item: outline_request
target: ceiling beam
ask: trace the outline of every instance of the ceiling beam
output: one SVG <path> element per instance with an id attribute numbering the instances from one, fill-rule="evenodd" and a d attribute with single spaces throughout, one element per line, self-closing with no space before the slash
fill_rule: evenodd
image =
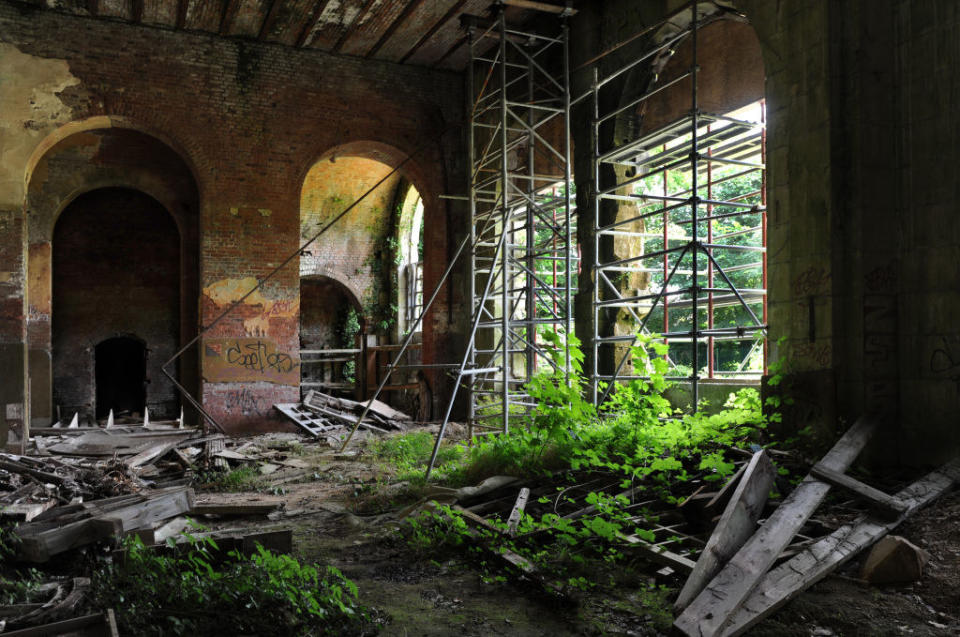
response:
<path id="1" fill-rule="evenodd" d="M 346 42 L 353 34 L 359 26 L 363 19 L 366 15 L 373 3 L 373 0 L 365 0 L 364 4 L 355 16 L 346 30 L 341 36 L 332 50 L 333 53 L 339 53 L 341 49 Z"/>
<path id="2" fill-rule="evenodd" d="M 270 0 L 270 6 L 265 17 L 258 35 L 258 40 L 263 42 L 275 23 L 284 0 Z"/>
<path id="3" fill-rule="evenodd" d="M 240 0 L 224 0 L 224 3 L 219 26 L 219 35 L 228 35 L 231 24 L 233 21 L 239 7 Z"/>
<path id="4" fill-rule="evenodd" d="M 466 0 L 459 0 L 456 4 L 449 9 L 431 28 L 427 33 L 423 35 L 413 47 L 400 59 L 400 63 L 403 63 L 418 51 L 426 41 L 428 41 L 434 34 L 460 11 L 466 3 Z"/>
<path id="5" fill-rule="evenodd" d="M 432 67 L 437 67 L 441 64 L 464 45 L 468 42 L 470 36 L 464 36 L 455 43 L 438 59 L 433 63 Z"/>
<path id="6" fill-rule="evenodd" d="M 179 0 L 178 3 L 176 19 L 176 29 L 182 29 L 185 27 L 188 9 L 189 0 Z"/>
<path id="7" fill-rule="evenodd" d="M 305 46 L 307 40 L 331 0 L 318 0 L 314 7 L 313 13 L 308 16 L 295 44 L 296 48 L 301 48 Z"/>
<path id="8" fill-rule="evenodd" d="M 424 0 L 411 0 L 400 14 L 389 26 L 378 41 L 365 55 L 366 58 L 370 58 L 377 53 L 409 16 L 423 4 Z"/>

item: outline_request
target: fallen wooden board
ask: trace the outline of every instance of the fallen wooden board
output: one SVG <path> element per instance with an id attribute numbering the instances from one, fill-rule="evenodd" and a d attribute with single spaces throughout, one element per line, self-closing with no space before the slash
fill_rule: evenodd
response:
<path id="1" fill-rule="evenodd" d="M 370 401 L 366 401 L 359 403 L 365 407 L 369 404 L 369 410 L 389 420 L 407 421 L 412 420 L 410 416 L 378 400 L 371 399 Z"/>
<path id="2" fill-rule="evenodd" d="M 960 458 L 957 458 L 897 493 L 896 497 L 907 505 L 904 513 L 895 520 L 884 520 L 874 514 L 862 517 L 854 523 L 843 526 L 767 574 L 756 589 L 731 618 L 721 635 L 728 636 L 739 635 L 779 608 L 894 529 L 905 519 L 943 494 L 960 480 Z"/>
<path id="3" fill-rule="evenodd" d="M 20 538 L 18 558 L 32 562 L 45 562 L 53 556 L 74 548 L 112 537 L 119 537 L 134 530 L 151 526 L 156 522 L 179 515 L 189 510 L 193 505 L 194 494 L 192 489 L 179 488 L 169 490 L 136 503 L 53 528 L 46 523 L 41 526 L 33 523 L 17 527 L 16 532 Z"/>
<path id="4" fill-rule="evenodd" d="M 190 515 L 246 516 L 249 515 L 266 515 L 283 507 L 283 502 L 259 503 L 206 503 L 196 504 L 187 512 Z"/>
<path id="5" fill-rule="evenodd" d="M 688 558 L 663 548 L 633 535 L 629 536 L 621 533 L 616 534 L 620 540 L 629 544 L 635 549 L 640 550 L 648 560 L 671 568 L 679 572 L 687 573 L 691 573 L 695 567 L 695 562 Z"/>
<path id="6" fill-rule="evenodd" d="M 4 505 L 0 505 L 0 517 L 23 522 L 29 522 L 45 511 L 53 507 L 57 504 L 57 500 L 53 499 L 49 499 L 39 502 L 27 502 Z"/>
<path id="7" fill-rule="evenodd" d="M 105 430 L 98 432 L 88 432 L 76 438 L 51 445 L 45 449 L 50 453 L 71 456 L 133 456 L 157 444 L 175 439 L 181 443 L 194 436 L 194 433 L 188 430 L 174 430 L 170 432 L 154 432 L 130 434 L 114 434 Z"/>
<path id="8" fill-rule="evenodd" d="M 817 463 L 810 470 L 811 475 L 835 486 L 846 489 L 873 506 L 885 511 L 895 518 L 903 514 L 907 509 L 907 505 L 898 499 L 874 488 L 843 473 L 834 471 Z"/>
<path id="9" fill-rule="evenodd" d="M 756 452 L 739 479 L 739 483 L 732 495 L 716 527 L 674 604 L 674 609 L 682 610 L 696 597 L 717 573 L 744 544 L 755 531 L 774 480 L 774 468 L 768 455 L 763 450 Z"/>
<path id="10" fill-rule="evenodd" d="M 104 613 L 97 613 L 18 630 L 3 632 L 4 637 L 50 637 L 58 635 L 95 635 L 117 637 L 119 634 L 117 630 L 116 622 L 112 609 Z"/>
<path id="11" fill-rule="evenodd" d="M 710 637 L 721 634 L 724 625 L 753 591 L 781 553 L 812 514 L 829 491 L 830 485 L 808 475 L 781 504 L 765 523 L 744 545 L 674 622 L 674 627 L 685 634 L 698 637 Z M 876 427 L 875 420 L 863 416 L 847 431 L 821 461 L 824 467 L 843 472 L 848 468 L 866 445 Z"/>

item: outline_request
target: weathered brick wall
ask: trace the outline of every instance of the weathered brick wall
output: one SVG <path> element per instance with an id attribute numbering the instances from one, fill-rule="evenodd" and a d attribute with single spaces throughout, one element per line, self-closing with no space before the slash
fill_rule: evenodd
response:
<path id="1" fill-rule="evenodd" d="M 461 133 L 446 128 L 461 117 L 461 81 L 457 74 L 293 50 L 288 48 L 27 11 L 0 3 L 0 70 L 5 78 L 2 139 L 5 151 L 0 170 L 5 229 L 2 252 L 3 339 L 15 349 L 23 342 L 24 261 L 22 208 L 27 175 L 40 145 L 66 123 L 82 121 L 75 128 L 131 127 L 159 138 L 183 156 L 193 171 L 200 194 L 201 323 L 207 324 L 299 246 L 299 190 L 310 166 L 328 149 L 359 139 L 387 144 L 405 153 L 421 149 L 403 171 L 423 188 L 430 243 L 438 258 L 428 267 L 428 285 L 437 280 L 448 251 L 448 211 L 437 195 L 457 189 L 462 181 Z M 232 315 L 214 327 L 208 338 L 224 357 L 228 339 L 262 339 L 273 361 L 296 352 L 299 275 L 296 258 Z M 232 381 L 228 370 L 203 368 L 205 406 L 231 428 L 254 428 L 266 418 L 274 402 L 296 399 L 296 371 L 281 379 Z M 441 333 L 452 323 L 451 289 L 442 294 L 426 332 L 431 356 L 447 355 L 456 337 Z"/>
<path id="2" fill-rule="evenodd" d="M 146 404 L 154 418 L 176 418 L 179 414 L 179 396 L 159 367 L 174 354 L 179 343 L 179 280 L 180 240 L 173 217 L 155 200 L 135 190 L 108 188 L 85 193 L 72 202 L 60 217 L 53 238 L 53 348 L 54 404 L 61 406 L 63 418 L 70 418 L 77 411 L 84 422 L 93 422 L 94 409 L 100 412 L 118 405 L 96 405 L 95 348 L 102 341 L 119 336 L 132 337 L 144 342 L 147 349 L 146 379 Z"/>

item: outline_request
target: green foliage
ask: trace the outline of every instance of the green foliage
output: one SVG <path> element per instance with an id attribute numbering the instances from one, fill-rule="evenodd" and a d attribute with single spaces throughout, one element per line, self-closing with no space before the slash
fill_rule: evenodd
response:
<path id="1" fill-rule="evenodd" d="M 368 610 L 358 603 L 356 586 L 331 565 L 322 570 L 302 563 L 287 555 L 276 555 L 258 545 L 256 553 L 248 557 L 231 550 L 228 561 L 217 565 L 212 554 L 219 548 L 211 538 L 183 534 L 189 539 L 186 549 L 161 554 L 148 548 L 136 537 L 127 537 L 125 559 L 94 573 L 92 588 L 96 605 L 116 609 L 120 631 L 125 634 L 148 635 L 221 635 L 250 634 L 273 635 L 326 635 L 359 634 Z"/>
<path id="2" fill-rule="evenodd" d="M 259 469 L 254 465 L 246 465 L 228 471 L 214 470 L 198 473 L 193 482 L 200 488 L 207 491 L 222 492 L 235 492 L 253 490 L 258 490 L 261 486 Z"/>
<path id="3" fill-rule="evenodd" d="M 493 474 L 532 476 L 548 471 L 578 470 L 596 474 L 620 476 L 622 489 L 640 485 L 665 502 L 675 502 L 684 484 L 694 474 L 707 480 L 722 481 L 731 475 L 735 466 L 726 455 L 727 447 L 759 441 L 758 434 L 767 426 L 757 389 L 745 388 L 731 394 L 719 413 L 679 414 L 662 394 L 672 385 L 667 379 L 666 347 L 653 336 L 640 338 L 632 353 L 634 369 L 647 377 L 620 384 L 598 411 L 583 395 L 582 356 L 574 336 L 565 345 L 559 335 L 544 334 L 545 346 L 556 365 L 541 370 L 525 387 L 535 406 L 509 434 L 485 438 L 473 445 L 463 459 L 459 475 L 469 484 Z M 542 572 L 567 588 L 586 589 L 599 582 L 591 564 L 619 564 L 626 556 L 617 548 L 620 535 L 633 535 L 652 542 L 647 513 L 632 506 L 629 498 L 596 490 L 586 495 L 585 504 L 593 508 L 588 514 L 571 520 L 549 511 L 538 518 L 522 515 L 518 535 L 537 534 L 537 545 L 525 544 L 482 529 L 467 530 L 466 522 L 455 512 L 443 507 L 414 521 L 410 543 L 420 552 L 439 545 L 449 548 L 486 543 L 516 552 L 537 565 Z M 558 503 L 565 493 L 561 487 L 554 498 L 541 497 L 541 504 Z M 563 371 L 569 346 L 570 372 Z"/>
<path id="4" fill-rule="evenodd" d="M 425 469 L 432 454 L 435 438 L 427 431 L 418 431 L 377 440 L 372 447 L 373 454 L 376 459 L 388 462 L 394 466 L 399 480 L 405 480 L 415 483 L 422 483 Z M 464 447 L 445 443 L 439 448 L 434 470 L 440 478 L 444 478 L 444 468 L 450 465 L 455 465 L 464 453 Z"/>
<path id="5" fill-rule="evenodd" d="M 30 603 L 35 601 L 35 595 L 45 576 L 35 568 L 30 568 L 23 571 L 5 574 L 16 576 L 11 578 L 0 574 L 0 605 L 6 605 Z"/>

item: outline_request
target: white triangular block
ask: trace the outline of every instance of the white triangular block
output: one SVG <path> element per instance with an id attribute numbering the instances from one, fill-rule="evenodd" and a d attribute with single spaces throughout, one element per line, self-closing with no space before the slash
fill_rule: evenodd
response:
<path id="1" fill-rule="evenodd" d="M 180 415 L 178 421 L 178 428 L 183 430 L 184 426 L 184 411 L 182 406 L 181 408 Z"/>
<path id="2" fill-rule="evenodd" d="M 149 419 L 149 413 L 147 408 L 145 406 L 144 411 L 144 425 L 145 427 L 149 425 L 150 424 Z"/>
<path id="3" fill-rule="evenodd" d="M 114 421 L 114 414 L 112 409 L 110 409 L 109 412 L 107 421 L 106 426 L 108 428 L 112 428 L 115 426 Z"/>
<path id="4" fill-rule="evenodd" d="M 75 414 L 72 420 L 68 426 L 68 428 L 77 428 L 79 427 L 79 423 L 78 414 L 76 411 Z"/>

